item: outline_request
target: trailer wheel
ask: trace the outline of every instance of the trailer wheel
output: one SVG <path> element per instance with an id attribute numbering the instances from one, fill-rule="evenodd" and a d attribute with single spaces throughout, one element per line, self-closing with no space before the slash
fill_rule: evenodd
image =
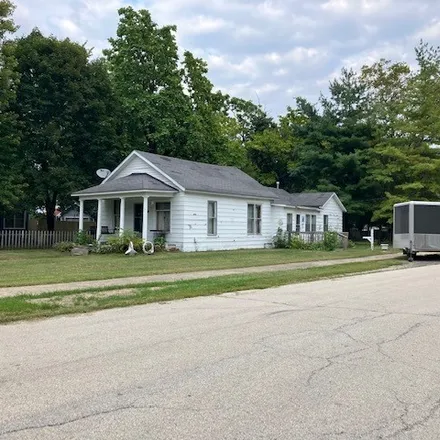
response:
<path id="1" fill-rule="evenodd" d="M 412 252 L 410 255 L 408 252 L 408 260 L 409 262 L 413 262 L 415 259 L 417 254 L 416 252 Z"/>

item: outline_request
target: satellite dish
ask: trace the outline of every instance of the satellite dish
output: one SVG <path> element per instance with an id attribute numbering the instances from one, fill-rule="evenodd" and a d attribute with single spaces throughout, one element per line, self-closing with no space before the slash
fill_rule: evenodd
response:
<path id="1" fill-rule="evenodd" d="M 111 171 L 110 170 L 101 168 L 96 171 L 96 173 L 100 178 L 104 179 L 110 175 L 111 173 Z"/>

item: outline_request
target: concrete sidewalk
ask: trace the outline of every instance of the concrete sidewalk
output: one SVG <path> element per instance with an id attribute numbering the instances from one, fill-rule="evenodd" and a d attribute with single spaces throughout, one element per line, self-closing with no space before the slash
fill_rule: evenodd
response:
<path id="1" fill-rule="evenodd" d="M 373 261 L 397 258 L 399 254 L 386 254 L 369 257 L 340 259 L 334 260 L 313 261 L 296 263 L 292 263 L 264 266 L 217 270 L 157 275 L 131 277 L 102 280 L 85 281 L 69 283 L 50 284 L 0 288 L 0 297 L 16 296 L 23 294 L 36 295 L 47 292 L 63 291 L 67 291 L 79 289 L 96 288 L 114 286 L 123 286 L 131 284 L 140 284 L 152 282 L 173 281 L 199 279 L 218 276 L 276 271 L 302 269 L 316 267 L 321 267 L 351 263 Z"/>

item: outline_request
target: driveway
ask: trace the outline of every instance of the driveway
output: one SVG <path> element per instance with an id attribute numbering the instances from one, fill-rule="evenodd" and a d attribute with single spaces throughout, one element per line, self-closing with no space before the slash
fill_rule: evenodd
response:
<path id="1" fill-rule="evenodd" d="M 439 439 L 440 411 L 440 274 L 438 265 L 412 268 L 272 289 L 106 311 L 88 315 L 0 326 L 0 439 L 105 439 L 200 440 L 393 439 Z"/>

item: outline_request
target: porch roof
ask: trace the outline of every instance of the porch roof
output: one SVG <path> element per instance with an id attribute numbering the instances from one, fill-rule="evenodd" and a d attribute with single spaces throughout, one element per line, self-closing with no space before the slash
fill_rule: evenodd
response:
<path id="1" fill-rule="evenodd" d="M 127 176 L 113 180 L 73 193 L 72 196 L 77 196 L 93 194 L 110 193 L 120 193 L 138 191 L 149 191 L 168 192 L 173 193 L 178 191 L 176 188 L 172 187 L 149 175 L 144 173 L 134 173 Z"/>

